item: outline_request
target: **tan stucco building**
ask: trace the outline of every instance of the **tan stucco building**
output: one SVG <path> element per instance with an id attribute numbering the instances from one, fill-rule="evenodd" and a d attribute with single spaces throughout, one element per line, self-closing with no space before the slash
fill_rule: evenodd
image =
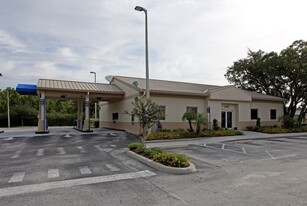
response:
<path id="1" fill-rule="evenodd" d="M 177 129 L 179 128 L 188 129 L 188 123 L 182 121 L 182 115 L 188 111 L 196 111 L 206 116 L 212 125 L 213 119 L 217 119 L 220 127 L 245 130 L 247 126 L 255 126 L 257 118 L 261 118 L 261 125 L 281 125 L 277 118 L 283 115 L 284 99 L 239 89 L 233 86 L 222 86 L 199 84 L 150 79 L 149 83 L 150 93 L 150 98 L 164 110 L 164 117 L 161 121 L 164 129 Z M 140 127 L 136 120 L 133 120 L 131 116 L 126 114 L 126 111 L 133 111 L 132 102 L 136 96 L 143 96 L 145 92 L 145 79 L 132 77 L 112 76 L 110 79 L 110 84 L 115 85 L 124 92 L 123 98 L 112 99 L 107 102 L 100 102 L 100 127 L 104 127 L 117 129 L 121 129 L 135 133 L 140 133 Z"/>

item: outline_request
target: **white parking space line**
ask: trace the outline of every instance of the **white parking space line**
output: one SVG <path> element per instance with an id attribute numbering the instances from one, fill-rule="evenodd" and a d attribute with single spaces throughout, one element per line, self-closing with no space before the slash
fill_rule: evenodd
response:
<path id="1" fill-rule="evenodd" d="M 222 148 L 224 151 L 225 148 L 225 144 L 222 144 Z"/>
<path id="2" fill-rule="evenodd" d="M 212 146 L 204 145 L 204 147 L 212 149 L 217 150 L 221 150 L 219 151 L 223 150 L 224 151 L 231 152 L 239 154 L 243 154 L 243 151 L 241 152 L 234 150 L 224 148 L 224 149 Z M 246 153 L 244 155 L 256 157 L 259 157 L 263 158 L 264 156 L 252 154 Z M 203 147 L 202 145 L 195 145 L 198 146 Z"/>
<path id="3" fill-rule="evenodd" d="M 64 149 L 65 148 L 59 147 L 57 148 L 58 154 L 63 155 L 67 154 L 66 153 Z"/>
<path id="4" fill-rule="evenodd" d="M 59 169 L 49 169 L 48 172 L 48 178 L 55 178 L 59 177 Z"/>
<path id="5" fill-rule="evenodd" d="M 120 169 L 113 165 L 109 164 L 105 164 L 108 169 L 113 172 L 114 171 L 119 171 Z"/>
<path id="6" fill-rule="evenodd" d="M 38 149 L 36 155 L 37 156 L 43 156 L 44 154 L 44 149 Z"/>
<path id="7" fill-rule="evenodd" d="M 142 171 L 128 173 L 118 174 L 112 175 L 102 176 L 83 178 L 52 182 L 37 184 L 27 185 L 14 187 L 2 188 L 0 190 L 0 197 L 10 196 L 23 194 L 37 192 L 41 192 L 53 189 L 62 188 L 68 188 L 73 186 L 86 185 L 101 183 L 117 181 L 124 180 L 140 178 L 148 177 L 156 175 L 156 174 L 150 171 L 146 170 Z"/>
<path id="8" fill-rule="evenodd" d="M 93 147 L 97 148 L 101 153 L 103 150 L 100 146 L 101 145 L 96 145 Z"/>
<path id="9" fill-rule="evenodd" d="M 80 146 L 76 147 L 80 150 L 80 153 L 86 153 L 86 152 L 82 146 Z"/>
<path id="10" fill-rule="evenodd" d="M 13 175 L 8 182 L 8 183 L 21 182 L 23 180 L 25 173 L 26 172 L 20 172 L 18 173 L 14 173 Z"/>
<path id="11" fill-rule="evenodd" d="M 16 151 L 15 154 L 10 158 L 14 159 L 19 158 L 19 157 L 21 153 L 21 151 Z"/>
<path id="12" fill-rule="evenodd" d="M 270 152 L 266 151 L 265 151 L 272 159 L 276 159 Z"/>
<path id="13" fill-rule="evenodd" d="M 79 167 L 80 172 L 82 175 L 91 174 L 92 173 L 90 169 L 86 166 L 83 166 Z"/>
<path id="14" fill-rule="evenodd" d="M 107 153 L 113 150 L 112 148 L 106 148 L 101 150 L 103 150 L 103 151 Z"/>
<path id="15" fill-rule="evenodd" d="M 245 155 L 246 153 L 246 151 L 244 147 L 242 147 L 242 150 Z"/>
<path id="16" fill-rule="evenodd" d="M 114 148 L 117 147 L 117 146 L 113 144 L 111 145 L 110 146 Z"/>

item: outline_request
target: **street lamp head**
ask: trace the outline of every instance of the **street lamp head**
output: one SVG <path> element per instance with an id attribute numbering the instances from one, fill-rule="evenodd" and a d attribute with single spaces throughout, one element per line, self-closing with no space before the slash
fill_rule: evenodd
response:
<path id="1" fill-rule="evenodd" d="M 144 8 L 140 6 L 136 6 L 135 9 L 135 10 L 140 11 L 144 11 L 144 12 L 148 11 Z"/>
<path id="2" fill-rule="evenodd" d="M 95 74 L 96 74 L 96 72 L 90 71 L 90 73 Z"/>

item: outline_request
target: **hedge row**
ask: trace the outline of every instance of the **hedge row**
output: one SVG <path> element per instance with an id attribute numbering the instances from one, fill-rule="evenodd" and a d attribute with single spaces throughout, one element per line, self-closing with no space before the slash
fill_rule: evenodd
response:
<path id="1" fill-rule="evenodd" d="M 189 165 L 189 159 L 185 154 L 181 154 L 174 152 L 167 152 L 165 149 L 157 147 L 151 148 L 146 148 L 143 144 L 138 142 L 133 142 L 135 143 L 130 143 L 128 146 L 130 150 L 135 152 L 136 153 L 146 157 L 162 164 L 168 166 L 181 168 L 188 167 Z"/>
<path id="2" fill-rule="evenodd" d="M 210 130 L 205 130 L 207 131 L 202 131 L 198 136 L 195 132 L 179 131 L 161 132 L 149 134 L 146 138 L 148 140 L 152 140 L 171 139 L 192 138 L 199 137 L 206 137 L 225 136 L 229 136 L 242 135 L 243 133 L 239 131 L 235 130 L 216 130 L 218 131 Z"/>
<path id="3" fill-rule="evenodd" d="M 281 127 L 267 126 L 262 126 L 264 127 L 260 127 L 256 130 L 259 132 L 272 134 L 285 133 L 292 133 L 303 132 L 307 132 L 307 126 L 305 126 L 294 128 L 285 128 Z"/>

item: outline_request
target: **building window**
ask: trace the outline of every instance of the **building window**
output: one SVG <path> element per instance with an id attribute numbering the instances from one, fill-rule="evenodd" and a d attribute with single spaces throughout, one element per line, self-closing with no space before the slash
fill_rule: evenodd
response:
<path id="1" fill-rule="evenodd" d="M 113 122 L 114 120 L 118 120 L 119 118 L 118 113 L 112 113 L 112 118 Z"/>
<path id="2" fill-rule="evenodd" d="M 258 117 L 258 109 L 251 109 L 251 118 L 252 120 L 256 120 Z"/>
<path id="3" fill-rule="evenodd" d="M 197 107 L 187 107 L 187 108 L 186 112 L 191 113 L 195 113 L 196 115 L 197 111 Z"/>
<path id="4" fill-rule="evenodd" d="M 166 110 L 166 106 L 158 105 L 158 112 L 159 110 L 158 115 L 158 119 L 161 120 L 165 120 L 165 116 L 166 116 L 165 112 Z"/>
<path id="5" fill-rule="evenodd" d="M 270 112 L 270 119 L 272 120 L 276 120 L 277 118 L 277 114 L 276 109 L 271 109 Z"/>

